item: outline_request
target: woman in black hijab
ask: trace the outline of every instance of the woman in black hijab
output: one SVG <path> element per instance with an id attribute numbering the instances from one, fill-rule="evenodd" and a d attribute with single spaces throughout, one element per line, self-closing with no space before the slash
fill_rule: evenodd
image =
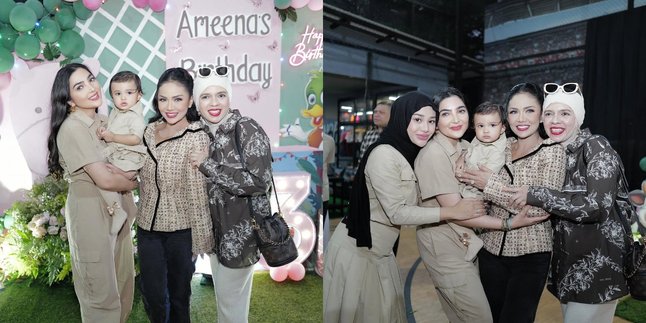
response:
<path id="1" fill-rule="evenodd" d="M 356 172 L 350 203 L 350 211 L 336 229 L 328 245 L 325 256 L 324 285 L 324 322 L 406 322 L 406 316 L 403 298 L 403 285 L 395 257 L 392 250 L 402 225 L 415 225 L 438 222 L 444 220 L 462 220 L 485 214 L 482 201 L 465 199 L 454 207 L 432 208 L 418 207 L 418 188 L 413 166 L 417 154 L 434 133 L 437 111 L 427 96 L 418 92 L 411 92 L 396 100 L 392 106 L 390 121 L 377 142 L 369 147 Z"/>

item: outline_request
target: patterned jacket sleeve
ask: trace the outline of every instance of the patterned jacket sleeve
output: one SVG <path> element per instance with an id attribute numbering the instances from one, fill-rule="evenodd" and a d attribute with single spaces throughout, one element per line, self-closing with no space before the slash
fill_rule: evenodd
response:
<path id="1" fill-rule="evenodd" d="M 192 251 L 195 255 L 212 252 L 215 246 L 215 242 L 213 232 L 212 220 L 210 215 L 206 183 L 206 177 L 197 169 L 189 165 L 186 172 L 187 180 L 187 188 L 189 199 L 191 206 L 188 212 L 190 212 L 189 217 L 191 226 L 192 238 Z M 197 134 L 193 150 L 205 146 L 209 144 L 209 139 L 205 133 L 201 132 Z"/>
<path id="2" fill-rule="evenodd" d="M 544 148 L 544 153 L 540 155 L 540 165 L 541 169 L 538 173 L 542 176 L 538 180 L 540 186 L 558 191 L 560 191 L 565 177 L 565 151 L 558 145 L 548 147 Z M 510 202 L 511 194 L 502 191 L 503 187 L 509 185 L 501 177 L 500 173 L 491 176 L 484 190 L 484 198 L 502 207 L 511 213 L 516 214 L 521 211 L 510 206 Z M 539 207 L 531 207 L 528 212 L 528 216 L 541 216 L 549 214 L 545 210 Z M 504 168 L 500 172 L 507 172 Z M 523 183 L 515 183 L 519 185 L 523 185 Z"/>
<path id="3" fill-rule="evenodd" d="M 244 168 L 240 163 L 233 164 L 225 163 L 219 164 L 209 157 L 200 166 L 200 170 L 208 175 L 209 179 L 225 191 L 231 194 L 239 196 L 259 195 L 266 194 L 272 183 L 272 176 L 271 167 L 272 159 L 271 155 L 270 142 L 268 137 L 262 128 L 256 121 L 244 117 L 239 123 L 238 139 L 232 137 L 232 140 L 239 140 L 244 162 Z M 235 131 L 232 131 L 230 135 L 235 136 Z"/>
<path id="4" fill-rule="evenodd" d="M 599 136 L 595 136 L 584 143 L 583 157 L 586 165 L 578 165 L 574 176 L 580 176 L 584 178 L 583 184 L 587 187 L 565 187 L 563 191 L 541 187 L 530 187 L 527 196 L 527 204 L 538 206 L 551 213 L 579 223 L 591 223 L 603 221 L 604 217 L 608 215 L 613 205 L 618 189 L 618 178 L 620 174 L 621 161 L 606 139 Z M 576 174 L 580 172 L 585 172 L 585 174 Z"/>

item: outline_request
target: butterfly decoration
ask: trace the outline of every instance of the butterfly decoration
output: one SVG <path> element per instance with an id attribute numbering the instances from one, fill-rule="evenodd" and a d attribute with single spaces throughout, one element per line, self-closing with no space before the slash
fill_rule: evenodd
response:
<path id="1" fill-rule="evenodd" d="M 189 9 L 191 7 L 191 3 L 192 2 L 188 1 L 187 2 L 184 6 L 185 9 Z"/>
<path id="2" fill-rule="evenodd" d="M 226 40 L 226 42 L 222 44 L 217 45 L 223 50 L 228 50 L 230 46 L 230 41 L 228 40 Z"/>
<path id="3" fill-rule="evenodd" d="M 277 48 L 278 44 L 276 40 L 274 40 L 273 43 L 267 46 L 270 50 L 274 51 Z"/>
<path id="4" fill-rule="evenodd" d="M 255 7 L 257 8 L 261 6 L 262 4 L 262 0 L 250 0 Z"/>
<path id="5" fill-rule="evenodd" d="M 170 48 L 173 53 L 177 53 L 182 51 L 183 48 L 182 45 L 181 41 L 178 38 L 176 45 L 177 46 L 170 47 Z"/>
<path id="6" fill-rule="evenodd" d="M 259 100 L 260 96 L 260 91 L 258 90 L 253 94 L 248 94 L 247 96 L 249 100 L 253 103 L 255 103 Z"/>

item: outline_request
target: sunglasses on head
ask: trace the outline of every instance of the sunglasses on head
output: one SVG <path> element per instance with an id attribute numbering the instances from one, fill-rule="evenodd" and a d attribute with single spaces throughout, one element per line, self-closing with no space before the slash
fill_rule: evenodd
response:
<path id="1" fill-rule="evenodd" d="M 198 69 L 198 76 L 203 77 L 207 77 L 214 73 L 219 76 L 226 76 L 229 74 L 229 70 L 228 66 L 218 66 L 213 68 L 207 67 L 205 67 Z"/>
<path id="2" fill-rule="evenodd" d="M 562 85 L 561 85 L 554 83 L 546 83 L 543 88 L 544 92 L 546 95 L 555 93 L 560 89 L 565 93 L 570 94 L 579 92 L 579 84 L 577 83 L 566 83 Z"/>

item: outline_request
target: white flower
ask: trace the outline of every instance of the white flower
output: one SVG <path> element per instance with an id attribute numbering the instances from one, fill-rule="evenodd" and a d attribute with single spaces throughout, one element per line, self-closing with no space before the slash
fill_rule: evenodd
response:
<path id="1" fill-rule="evenodd" d="M 28 229 L 33 230 L 37 227 L 37 226 L 34 220 L 32 219 L 33 220 L 28 223 Z"/>
<path id="2" fill-rule="evenodd" d="M 32 235 L 37 238 L 41 238 L 45 236 L 47 232 L 45 228 L 41 226 L 39 226 L 32 230 Z"/>
<path id="3" fill-rule="evenodd" d="M 56 225 L 50 225 L 47 229 L 47 233 L 51 235 L 57 235 L 59 231 L 59 227 Z"/>
<path id="4" fill-rule="evenodd" d="M 37 226 L 41 226 L 49 222 L 49 213 L 45 214 L 39 218 L 35 222 Z"/>
<path id="5" fill-rule="evenodd" d="M 49 221 L 49 226 L 56 226 L 60 223 L 58 223 L 58 218 L 55 216 L 50 216 Z"/>

